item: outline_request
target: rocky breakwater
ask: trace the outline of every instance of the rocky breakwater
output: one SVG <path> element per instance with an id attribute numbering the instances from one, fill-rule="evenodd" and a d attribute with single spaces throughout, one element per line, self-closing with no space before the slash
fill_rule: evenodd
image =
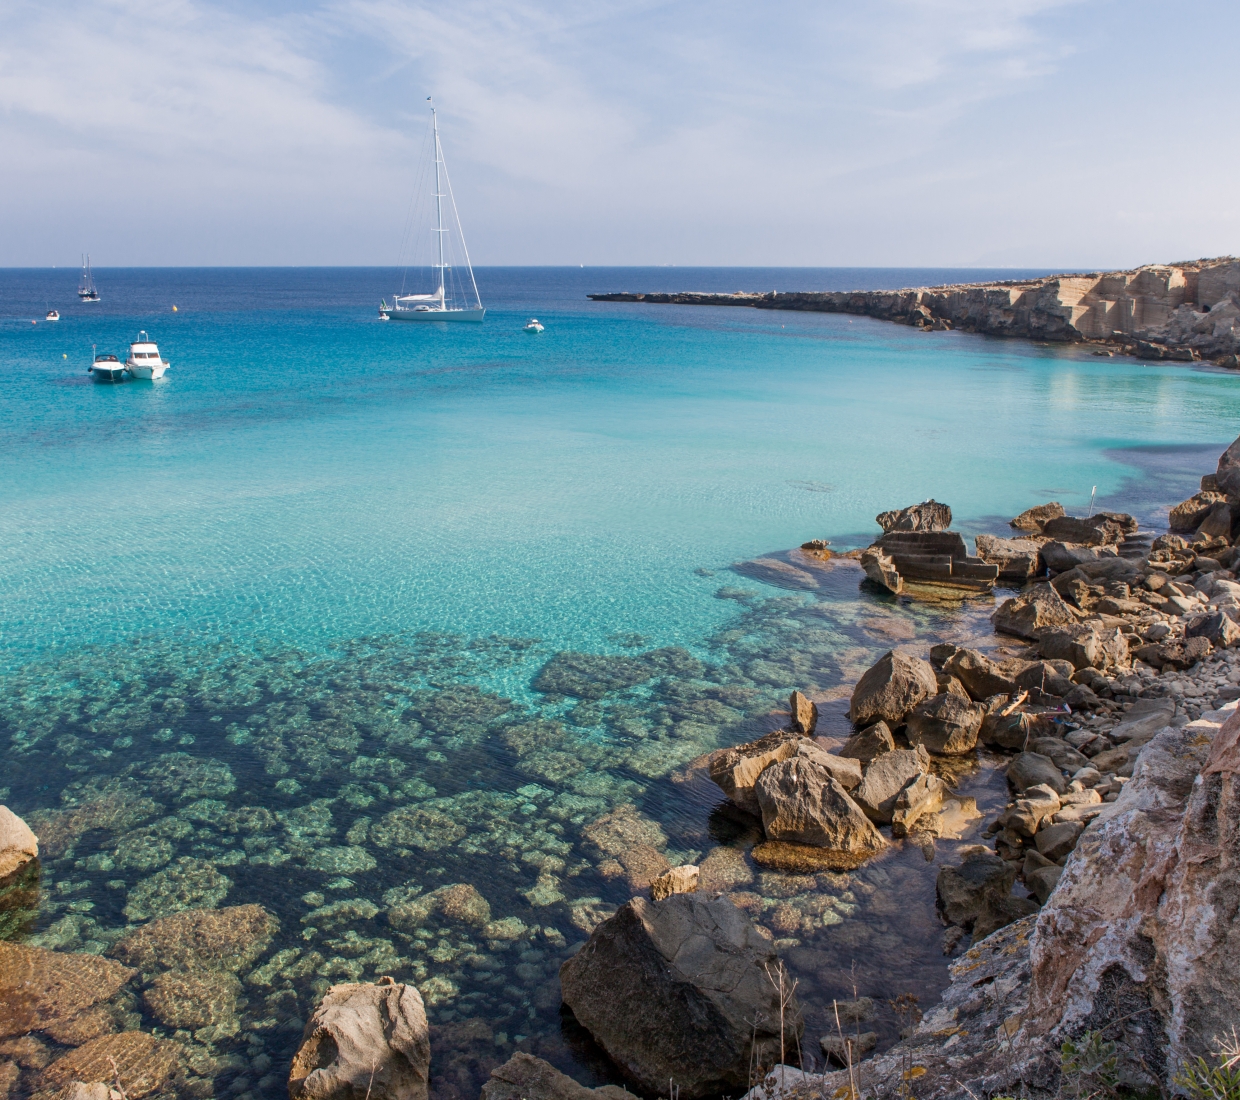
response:
<path id="1" fill-rule="evenodd" d="M 699 305 L 723 305 L 864 315 L 929 330 L 950 328 L 995 335 L 1064 342 L 1094 341 L 1145 358 L 1191 361 L 1201 358 L 1234 368 L 1240 364 L 1240 259 L 1225 258 L 1147 265 L 1127 271 L 1060 275 L 1038 280 L 951 285 L 883 291 L 808 292 L 711 294 L 707 293 L 622 293 L 589 295 L 593 300 Z"/>

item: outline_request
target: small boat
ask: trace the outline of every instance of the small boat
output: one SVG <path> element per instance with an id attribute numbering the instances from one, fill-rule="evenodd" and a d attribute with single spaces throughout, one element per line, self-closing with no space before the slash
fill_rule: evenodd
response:
<path id="1" fill-rule="evenodd" d="M 83 271 L 78 290 L 78 298 L 84 302 L 96 302 L 102 300 L 94 283 L 89 254 L 86 254 L 83 261 Z"/>
<path id="2" fill-rule="evenodd" d="M 49 309 L 44 320 L 51 321 L 58 321 L 61 319 L 58 311 L 54 309 Z"/>
<path id="3" fill-rule="evenodd" d="M 88 372 L 95 381 L 116 383 L 125 381 L 126 375 L 126 368 L 114 354 L 96 354 Z"/>
<path id="4" fill-rule="evenodd" d="M 540 333 L 544 331 L 544 326 L 537 318 L 531 318 L 523 329 L 524 332 L 534 334 Z"/>
<path id="5" fill-rule="evenodd" d="M 151 380 L 162 378 L 170 365 L 161 358 L 156 344 L 150 339 L 144 330 L 139 333 L 137 340 L 130 345 L 128 357 L 124 367 L 134 379 Z"/>
<path id="6" fill-rule="evenodd" d="M 429 322 L 482 322 L 485 316 L 470 262 L 445 162 L 437 124 L 437 113 L 432 106 L 435 173 L 435 201 L 437 226 L 431 230 L 438 261 L 430 266 L 437 272 L 438 287 L 431 293 L 415 294 L 397 294 L 391 307 L 381 306 L 379 317 L 393 320 Z M 451 230 L 444 227 L 443 200 L 449 198 L 462 263 L 446 262 L 447 238 Z M 468 275 L 467 283 L 456 274 L 462 264 Z"/>
<path id="7" fill-rule="evenodd" d="M 381 300 L 378 316 L 379 320 L 386 321 L 390 319 L 389 315 L 390 309 L 385 300 Z"/>

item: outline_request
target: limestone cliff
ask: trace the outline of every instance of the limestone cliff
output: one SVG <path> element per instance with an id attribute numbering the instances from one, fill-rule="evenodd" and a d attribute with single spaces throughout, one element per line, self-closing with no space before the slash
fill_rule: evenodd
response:
<path id="1" fill-rule="evenodd" d="M 982 333 L 1062 342 L 1099 341 L 1147 358 L 1184 360 L 1209 359 L 1231 367 L 1240 363 L 1240 259 L 1227 257 L 1162 265 L 1156 264 L 1120 272 L 1057 275 L 1040 280 L 954 285 L 885 291 L 759 293 L 621 293 L 589 295 L 593 300 L 733 306 L 857 314 L 930 329 L 953 328 Z"/>

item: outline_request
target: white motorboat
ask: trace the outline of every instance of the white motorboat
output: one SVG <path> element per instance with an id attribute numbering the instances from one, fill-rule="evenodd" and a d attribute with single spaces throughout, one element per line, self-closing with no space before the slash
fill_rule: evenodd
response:
<path id="1" fill-rule="evenodd" d="M 96 354 L 88 372 L 95 381 L 106 382 L 123 382 L 126 378 L 126 368 L 114 354 Z"/>
<path id="2" fill-rule="evenodd" d="M 435 227 L 431 230 L 435 262 L 430 265 L 436 275 L 437 287 L 432 293 L 396 294 L 390 307 L 384 302 L 380 308 L 380 319 L 429 322 L 483 322 L 485 315 L 470 262 L 443 154 L 437 123 L 437 113 L 432 106 L 433 151 L 435 170 Z M 449 197 L 452 221 L 456 227 L 454 240 L 450 229 L 444 227 L 443 197 Z M 459 244 L 460 263 L 449 262 L 448 252 L 457 253 L 457 240 Z M 458 275 L 462 264 L 468 276 L 467 282 Z"/>
<path id="3" fill-rule="evenodd" d="M 58 311 L 50 308 L 46 314 L 45 321 L 60 321 L 60 316 Z"/>
<path id="4" fill-rule="evenodd" d="M 83 271 L 78 290 L 78 298 L 84 302 L 96 302 L 102 300 L 94 283 L 89 254 L 83 258 Z"/>
<path id="5" fill-rule="evenodd" d="M 124 367 L 134 379 L 151 380 L 162 378 L 170 365 L 162 359 L 156 344 L 150 340 L 146 332 L 141 330 L 137 340 L 130 345 L 128 357 Z"/>
<path id="6" fill-rule="evenodd" d="M 534 334 L 540 333 L 544 331 L 544 327 L 540 321 L 535 318 L 531 318 L 523 328 L 523 332 Z"/>

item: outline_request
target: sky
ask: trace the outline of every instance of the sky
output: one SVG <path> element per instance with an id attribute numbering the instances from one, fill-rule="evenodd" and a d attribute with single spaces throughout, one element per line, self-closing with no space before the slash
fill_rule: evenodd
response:
<path id="1" fill-rule="evenodd" d="M 1240 4 L 1210 0 L 1189 6 L 1142 0 L 659 0 L 536 2 L 525 0 L 66 0 L 0 0 L 0 266 L 71 266 L 88 249 L 96 266 L 394 265 L 425 145 L 429 95 L 434 97 L 458 206 L 475 264 L 871 266 L 977 266 L 1104 269 L 1240 252 L 1239 82 L 1234 78 Z"/>

